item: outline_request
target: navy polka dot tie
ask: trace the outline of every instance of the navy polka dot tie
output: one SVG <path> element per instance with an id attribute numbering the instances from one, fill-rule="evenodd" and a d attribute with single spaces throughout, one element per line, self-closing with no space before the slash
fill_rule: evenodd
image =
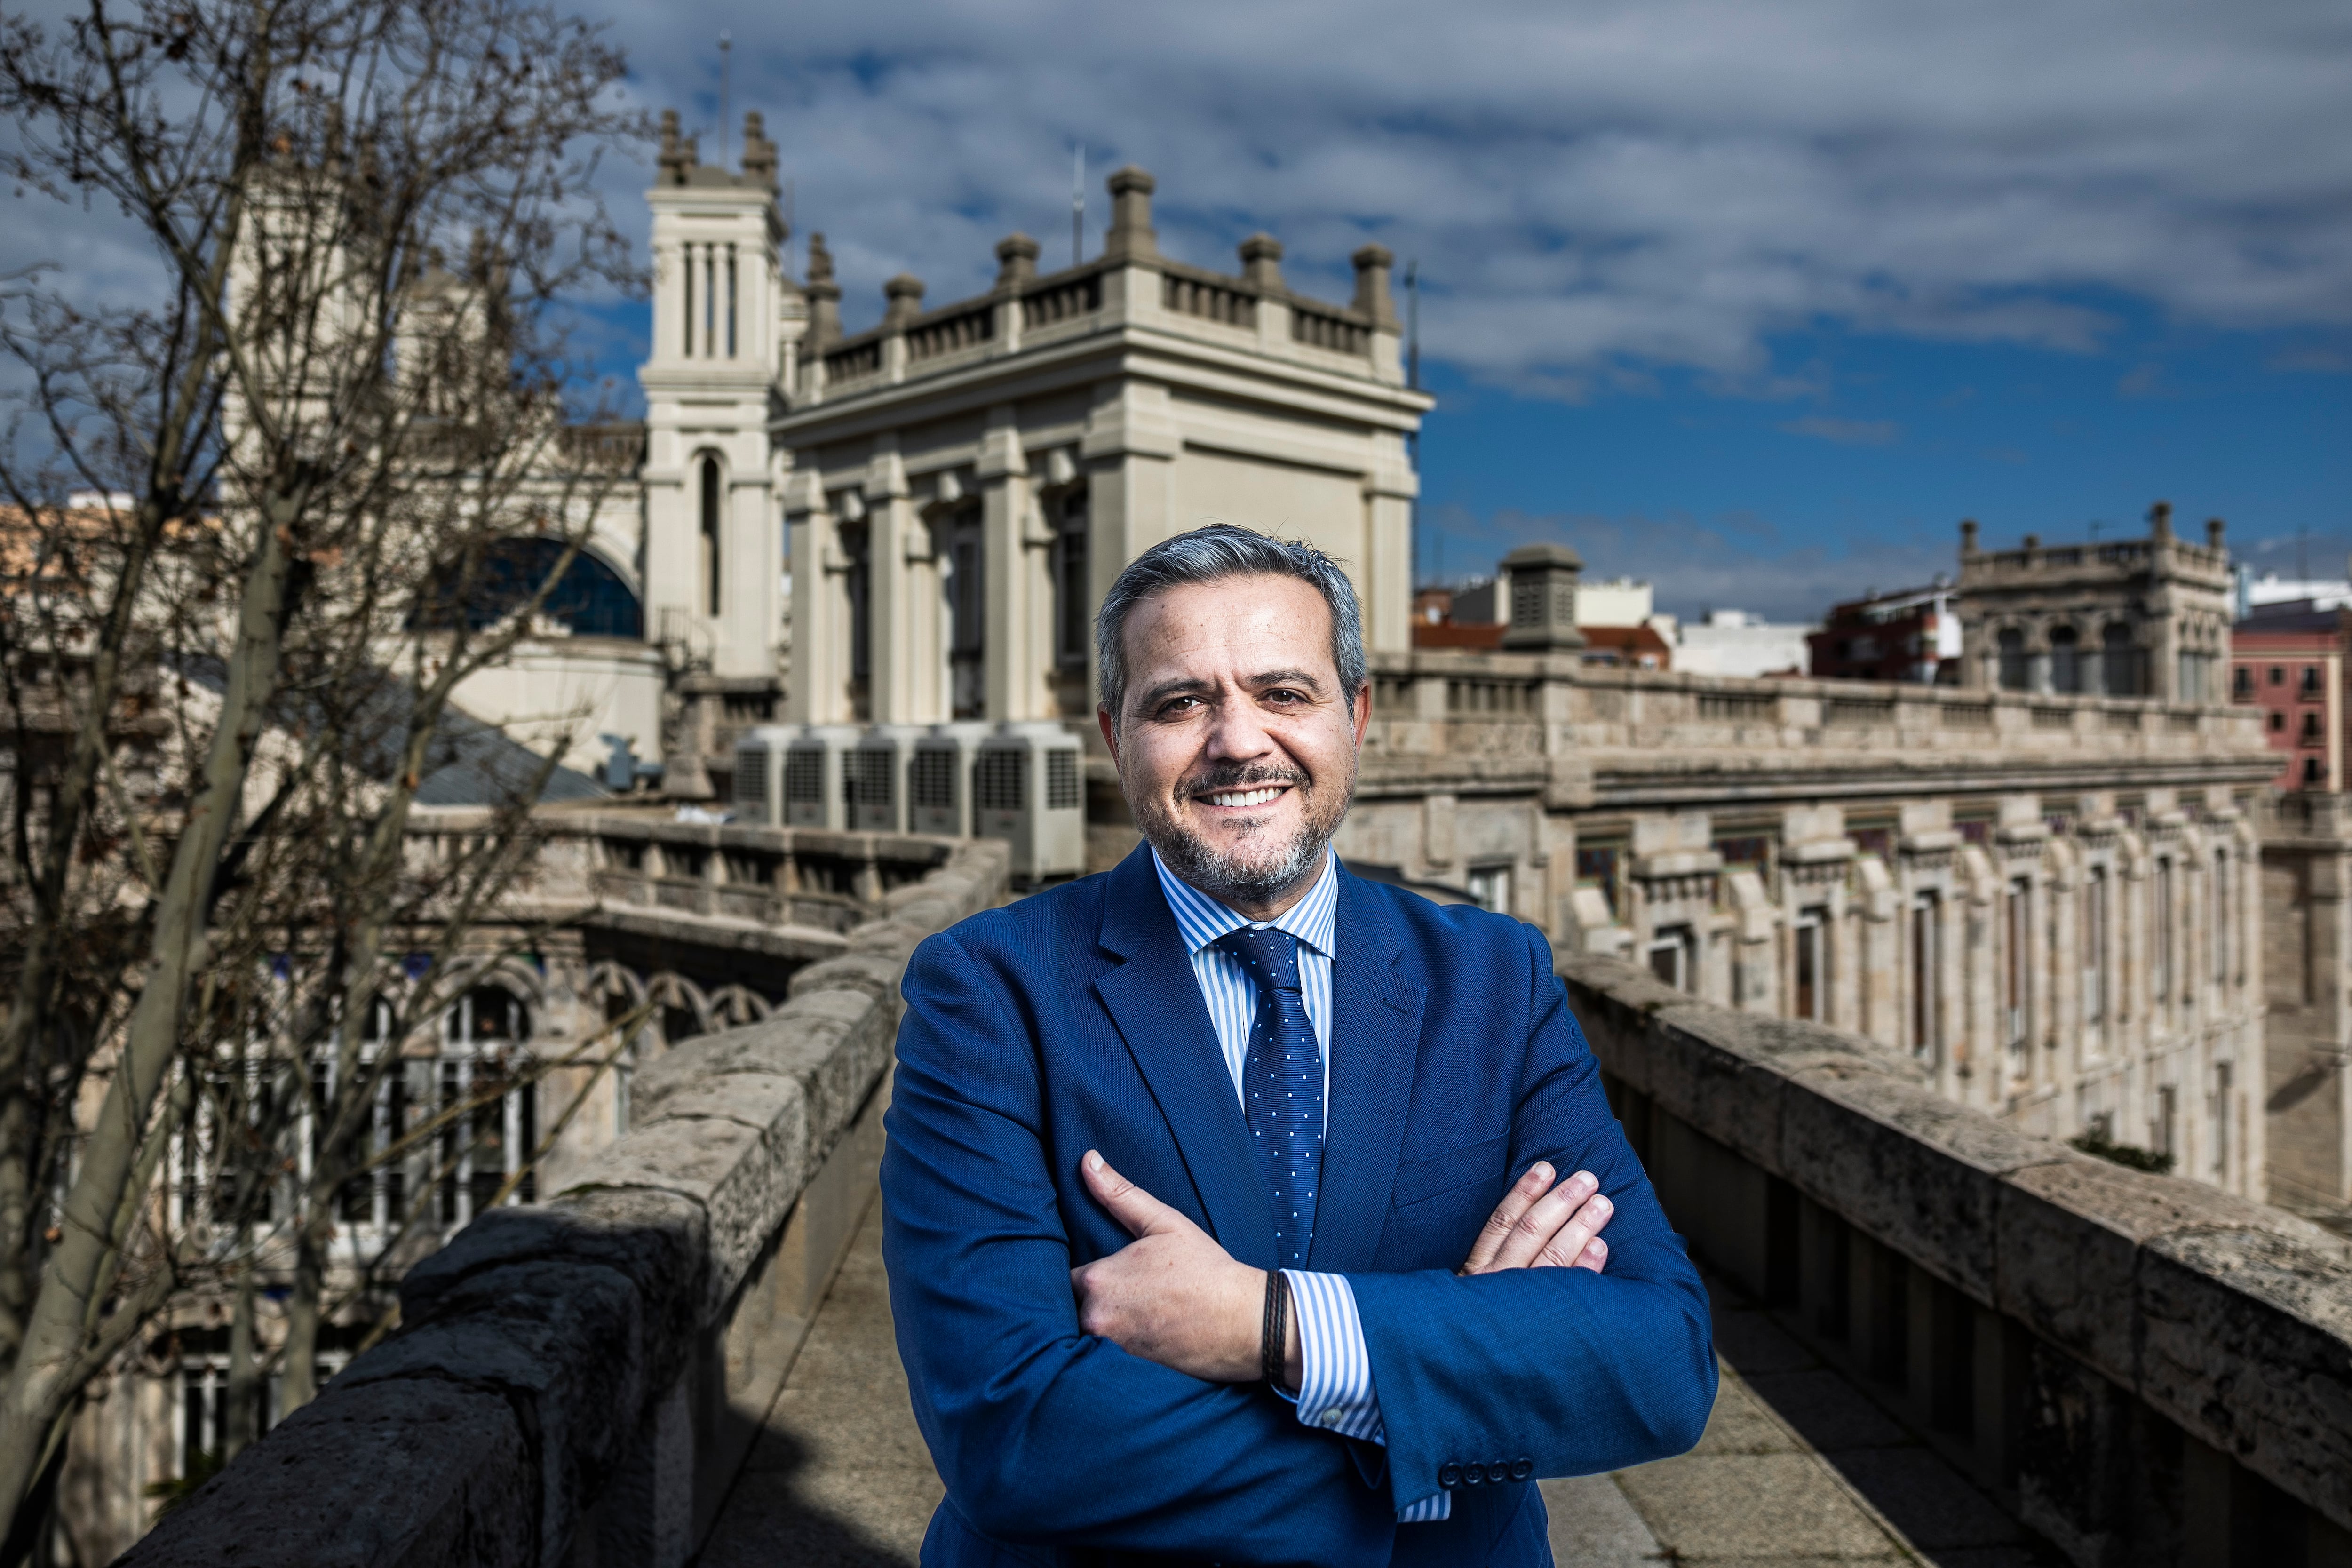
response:
<path id="1" fill-rule="evenodd" d="M 1296 937 L 1273 928 L 1241 928 L 1217 938 L 1217 944 L 1239 961 L 1256 985 L 1258 1000 L 1243 1074 L 1246 1122 L 1273 1196 L 1279 1267 L 1304 1268 L 1313 1232 L 1324 1128 L 1320 1051 L 1300 990 Z"/>

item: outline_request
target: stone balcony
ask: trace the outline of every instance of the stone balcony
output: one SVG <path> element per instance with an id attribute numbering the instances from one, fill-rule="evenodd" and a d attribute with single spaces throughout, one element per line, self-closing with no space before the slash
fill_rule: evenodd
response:
<path id="1" fill-rule="evenodd" d="M 1623 1122 L 1709 1275 L 1729 1377 L 1697 1453 L 1614 1477 L 1549 1484 L 1556 1544 L 1568 1563 L 1699 1561 L 2232 1565 L 2352 1563 L 2352 1263 L 2345 1243 L 2282 1212 L 2188 1183 L 2111 1166 L 1936 1098 L 1915 1065 L 1850 1034 L 1715 1007 L 1611 960 L 1577 955 L 1560 965 Z M 126 1564 L 481 1564 L 908 1562 L 939 1489 L 914 1436 L 888 1340 L 870 1212 L 899 970 L 914 940 L 1003 895 L 1002 852 L 978 846 L 892 893 L 840 959 L 798 976 L 792 1003 L 762 1024 L 689 1043 L 646 1075 L 638 1128 L 546 1206 L 489 1214 L 404 1282 L 403 1331 L 361 1359 L 130 1553 Z"/>

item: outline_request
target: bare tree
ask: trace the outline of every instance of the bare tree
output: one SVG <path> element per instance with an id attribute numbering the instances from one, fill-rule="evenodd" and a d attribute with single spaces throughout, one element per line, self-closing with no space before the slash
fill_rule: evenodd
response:
<path id="1" fill-rule="evenodd" d="M 163 275 L 152 304 L 101 309 L 44 271 L 0 281 L 0 342 L 19 381 L 0 458 L 0 704 L 3 955 L 10 967 L 0 1070 L 0 1531 L 14 1522 L 86 1384 L 192 1284 L 235 1291 L 247 1394 L 257 1374 L 251 1311 L 256 1271 L 283 1267 L 294 1290 L 283 1359 L 289 1404 L 309 1397 L 340 1192 L 373 1163 L 414 1151 L 371 1122 L 408 1032 L 432 1025 L 465 952 L 530 871 L 530 807 L 553 761 L 520 764 L 450 705 L 453 692 L 551 608 L 615 466 L 598 454 L 562 323 L 583 290 L 637 284 L 593 187 L 598 158 L 644 128 L 619 102 L 620 58 L 589 26 L 523 0 L 100 0 L 60 27 L 0 13 L 0 106 L 17 122 L 15 180 L 59 199 L 115 206 L 149 241 Z M 420 856 L 408 829 L 420 783 L 471 746 L 499 787 L 497 826 L 452 851 Z M 172 1150 L 208 1147 L 206 1226 L 176 1225 L 158 1189 Z"/>

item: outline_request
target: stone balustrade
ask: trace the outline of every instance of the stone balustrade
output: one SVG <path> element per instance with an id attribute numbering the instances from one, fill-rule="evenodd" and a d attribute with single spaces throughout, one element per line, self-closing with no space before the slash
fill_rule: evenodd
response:
<path id="1" fill-rule="evenodd" d="M 981 841 L 956 847 L 918 879 L 880 894 L 881 915 L 847 931 L 840 952 L 795 973 L 789 1000 L 766 1021 L 682 1044 L 637 1077 L 631 1132 L 572 1174 L 549 1204 L 488 1213 L 403 1280 L 401 1331 L 338 1374 L 319 1399 L 278 1426 L 121 1560 L 129 1568 L 283 1564 L 319 1568 L 548 1568 L 560 1563 L 674 1568 L 691 1558 L 785 1374 L 875 1186 L 902 966 L 921 938 L 1003 898 L 1008 882 L 1005 847 Z"/>
<path id="2" fill-rule="evenodd" d="M 1680 773 L 1692 798 L 1720 798 L 1727 776 L 1801 769 L 1822 775 L 1815 794 L 1833 798 L 1844 773 L 1883 793 L 1887 773 L 1933 775 L 1944 788 L 1966 786 L 1972 769 L 2001 771 L 2036 763 L 2079 770 L 2085 782 L 2113 778 L 2116 764 L 2145 763 L 2176 771 L 2184 763 L 2210 760 L 2231 774 L 2276 769 L 2251 710 L 2153 700 L 1796 679 L 1765 681 L 1584 664 L 1575 654 L 1470 654 L 1450 651 L 1375 656 L 1373 719 L 1366 743 L 1366 787 L 1377 793 L 1391 774 L 1417 784 L 1454 776 L 1505 787 L 1549 778 L 1557 807 L 1610 805 L 1612 792 L 1632 806 L 1675 805 Z"/>
<path id="3" fill-rule="evenodd" d="M 1912 1061 L 1823 1026 L 1740 1014 L 1674 991 L 1616 960 L 1570 954 L 1559 967 L 1623 1122 L 1673 1218 L 1705 1259 L 1773 1308 L 1784 1324 L 1876 1387 L 1886 1405 L 2078 1564 L 2352 1565 L 2352 1259 L 2344 1242 L 2279 1210 L 2194 1184 L 2103 1163 L 1938 1098 Z"/>

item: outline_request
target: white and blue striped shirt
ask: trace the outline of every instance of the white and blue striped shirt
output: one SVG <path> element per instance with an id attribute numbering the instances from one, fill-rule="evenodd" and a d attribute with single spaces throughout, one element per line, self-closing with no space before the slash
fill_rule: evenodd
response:
<path id="1" fill-rule="evenodd" d="M 1248 1040 L 1258 1005 L 1256 985 L 1239 959 L 1214 942 L 1227 931 L 1249 926 L 1269 926 L 1297 938 L 1301 995 L 1323 1059 L 1325 1125 L 1328 1127 L 1335 919 L 1338 887 L 1336 855 L 1326 854 L 1323 872 L 1302 900 L 1271 922 L 1251 921 L 1177 878 L 1153 850 L 1154 864 L 1209 1014 L 1238 1100 L 1243 1096 Z M 1286 1268 L 1302 1349 L 1302 1381 L 1296 1403 L 1300 1421 L 1351 1437 L 1385 1443 L 1367 1348 L 1352 1290 L 1344 1276 Z M 1398 1512 L 1400 1522 L 1432 1521 L 1450 1518 L 1450 1494 L 1441 1492 Z"/>

